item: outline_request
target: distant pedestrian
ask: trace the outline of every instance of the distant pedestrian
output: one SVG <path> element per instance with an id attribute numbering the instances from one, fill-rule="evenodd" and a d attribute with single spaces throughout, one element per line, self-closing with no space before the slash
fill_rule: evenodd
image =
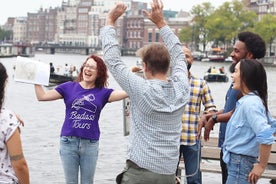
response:
<path id="1" fill-rule="evenodd" d="M 55 68 L 52 62 L 50 62 L 50 73 L 54 73 L 55 72 Z"/>
<path id="2" fill-rule="evenodd" d="M 216 74 L 217 72 L 217 70 L 215 66 L 214 65 L 211 69 L 210 73 L 212 74 Z"/>
<path id="3" fill-rule="evenodd" d="M 220 75 L 221 74 L 225 74 L 224 66 L 223 66 L 219 68 Z"/>
<path id="4" fill-rule="evenodd" d="M 65 64 L 64 71 L 64 75 L 67 76 L 71 75 L 70 74 L 70 68 L 66 62 Z"/>
<path id="5" fill-rule="evenodd" d="M 77 77 L 78 73 L 78 71 L 76 67 L 77 66 L 71 66 L 70 69 L 70 75 L 73 77 Z"/>

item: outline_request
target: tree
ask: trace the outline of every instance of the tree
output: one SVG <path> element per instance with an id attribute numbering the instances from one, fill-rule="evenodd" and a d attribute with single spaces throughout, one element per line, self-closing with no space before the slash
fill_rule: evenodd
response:
<path id="1" fill-rule="evenodd" d="M 205 25 L 207 21 L 209 16 L 213 13 L 215 9 L 214 8 L 209 2 L 204 2 L 206 3 L 202 3 L 202 5 L 197 5 L 192 7 L 191 14 L 194 16 L 193 21 L 193 34 L 195 35 L 194 39 L 196 48 L 196 50 L 199 50 L 198 44 L 201 43 L 203 46 L 203 52 L 205 52 L 205 50 L 207 43 L 208 30 L 206 29 Z"/>
<path id="2" fill-rule="evenodd" d="M 186 27 L 182 29 L 181 30 L 179 33 L 179 38 L 181 42 L 184 42 L 188 44 L 189 43 L 193 42 L 193 32 L 191 26 L 187 27 Z"/>
<path id="3" fill-rule="evenodd" d="M 3 42 L 8 41 L 12 39 L 12 31 L 8 31 L 2 30 L 0 27 L 0 39 L 1 43 L 3 40 Z"/>
<path id="4" fill-rule="evenodd" d="M 233 42 L 234 42 L 233 38 L 235 38 L 238 33 L 239 32 L 247 30 L 253 27 L 254 27 L 254 23 L 257 19 L 257 16 L 255 12 L 251 11 L 245 7 L 243 2 L 236 0 L 231 1 L 233 2 L 226 2 L 217 9 L 213 14 L 209 16 L 205 26 L 209 33 L 208 36 L 208 40 L 210 41 L 214 41 L 214 42 L 218 47 L 219 43 L 223 44 L 226 49 L 228 49 L 229 45 Z"/>
<path id="5" fill-rule="evenodd" d="M 256 23 L 255 28 L 254 28 L 256 32 L 260 35 L 261 35 L 265 42 L 269 44 L 269 56 L 273 55 L 272 54 L 272 44 L 276 37 L 276 17 L 275 15 L 267 14 L 268 15 L 264 15 L 260 21 Z"/>

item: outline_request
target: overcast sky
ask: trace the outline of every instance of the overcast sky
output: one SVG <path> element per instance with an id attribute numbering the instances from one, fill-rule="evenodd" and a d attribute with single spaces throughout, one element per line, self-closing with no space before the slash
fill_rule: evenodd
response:
<path id="1" fill-rule="evenodd" d="M 51 7 L 55 8 L 53 7 L 61 6 L 62 0 L 5 0 L 5 2 L 2 2 L 0 8 L 0 25 L 3 25 L 6 21 L 8 17 L 14 17 L 27 16 L 27 12 L 34 13 L 35 13 L 42 7 L 43 9 Z M 200 4 L 204 2 L 207 2 L 207 0 L 163 0 L 164 5 L 164 9 L 179 10 L 181 9 L 185 11 L 190 11 L 192 6 L 195 5 Z M 212 0 L 211 2 L 213 6 L 217 7 L 227 0 Z M 151 2 L 151 0 L 134 0 L 136 1 Z"/>

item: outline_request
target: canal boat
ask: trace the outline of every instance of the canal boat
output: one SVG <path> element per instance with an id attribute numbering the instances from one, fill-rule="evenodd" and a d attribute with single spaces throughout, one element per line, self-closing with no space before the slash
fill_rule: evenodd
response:
<path id="1" fill-rule="evenodd" d="M 50 74 L 50 79 L 49 81 L 50 85 L 56 85 L 66 82 L 70 81 L 74 81 L 75 79 L 76 78 L 70 75 L 64 75 L 53 73 Z"/>
<path id="2" fill-rule="evenodd" d="M 229 80 L 229 79 L 226 73 L 210 73 L 206 72 L 204 76 L 204 80 L 206 80 L 208 82 L 228 82 Z"/>

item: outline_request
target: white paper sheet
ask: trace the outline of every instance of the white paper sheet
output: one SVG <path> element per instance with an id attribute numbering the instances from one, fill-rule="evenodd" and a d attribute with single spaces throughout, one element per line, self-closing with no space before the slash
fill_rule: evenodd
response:
<path id="1" fill-rule="evenodd" d="M 50 68 L 49 64 L 23 57 L 18 56 L 17 59 L 15 67 L 14 81 L 21 82 L 33 84 L 39 84 L 48 86 L 49 84 L 50 72 Z"/>

